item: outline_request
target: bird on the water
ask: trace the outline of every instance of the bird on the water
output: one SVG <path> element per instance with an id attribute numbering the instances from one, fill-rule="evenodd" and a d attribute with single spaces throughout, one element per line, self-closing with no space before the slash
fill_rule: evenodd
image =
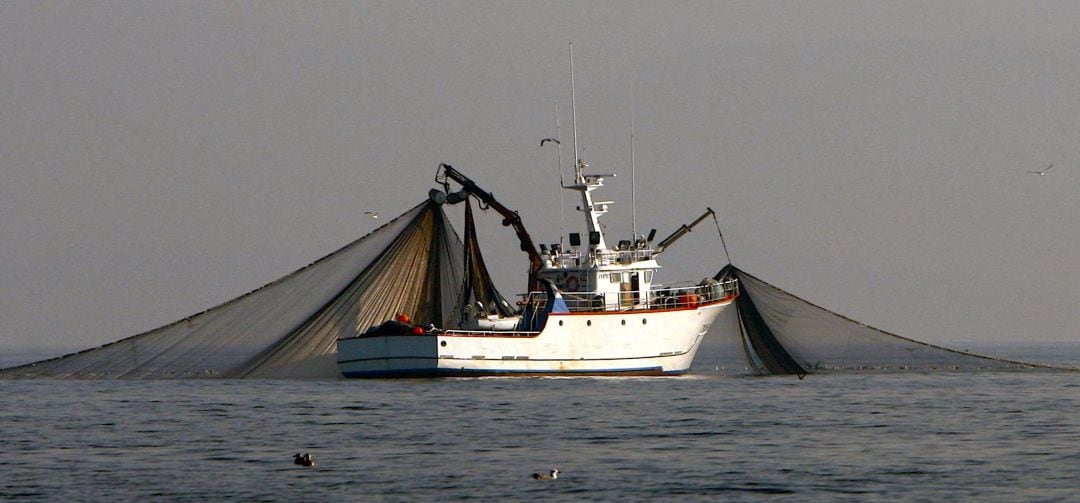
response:
<path id="1" fill-rule="evenodd" d="M 549 473 L 550 474 L 533 473 L 532 476 L 535 480 L 552 480 L 557 479 L 560 472 L 558 469 L 551 469 Z"/>
<path id="2" fill-rule="evenodd" d="M 540 141 L 540 146 L 543 147 L 546 142 L 553 142 L 557 144 L 558 144 L 562 143 L 557 139 L 553 138 L 545 138 Z"/>
<path id="3" fill-rule="evenodd" d="M 369 216 L 372 219 L 377 219 L 379 218 L 378 213 L 379 212 L 373 211 L 365 211 L 364 214 Z"/>
<path id="4" fill-rule="evenodd" d="M 294 454 L 294 464 L 301 466 L 308 467 L 315 467 L 315 459 L 310 453 L 306 453 L 302 455 L 299 453 Z"/>

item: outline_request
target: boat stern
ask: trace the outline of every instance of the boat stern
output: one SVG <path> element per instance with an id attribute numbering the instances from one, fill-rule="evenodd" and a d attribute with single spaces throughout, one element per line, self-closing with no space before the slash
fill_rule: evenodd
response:
<path id="1" fill-rule="evenodd" d="M 437 373 L 439 360 L 437 336 L 426 335 L 388 335 L 352 337 L 338 340 L 338 369 L 344 377 L 375 377 L 414 376 Z"/>

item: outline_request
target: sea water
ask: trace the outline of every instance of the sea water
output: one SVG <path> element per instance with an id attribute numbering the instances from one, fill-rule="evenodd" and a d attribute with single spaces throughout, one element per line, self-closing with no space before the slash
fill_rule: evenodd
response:
<path id="1" fill-rule="evenodd" d="M 431 501 L 469 499 L 484 501 L 673 501 L 696 500 L 737 501 L 1076 501 L 1080 492 L 1080 373 L 1055 371 L 818 374 L 805 377 L 752 377 L 718 371 L 704 351 L 689 376 L 652 378 L 501 378 L 283 381 L 265 380 L 92 381 L 0 380 L 0 499 L 35 501 Z M 291 459 L 296 452 L 311 452 L 317 460 L 314 468 L 296 467 Z M 537 482 L 530 474 L 559 468 L 558 480 Z M 1057 363 L 1074 364 L 1080 359 L 1057 352 Z"/>

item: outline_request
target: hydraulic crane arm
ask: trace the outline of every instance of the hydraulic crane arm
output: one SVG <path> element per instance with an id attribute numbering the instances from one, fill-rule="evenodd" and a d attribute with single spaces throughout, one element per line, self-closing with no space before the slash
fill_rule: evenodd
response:
<path id="1" fill-rule="evenodd" d="M 657 245 L 655 254 L 660 254 L 667 248 L 690 231 L 702 221 L 709 216 L 714 214 L 714 210 L 707 208 L 706 212 L 688 225 L 683 225 Z"/>
<path id="2" fill-rule="evenodd" d="M 438 190 L 434 189 L 430 195 L 435 202 L 454 204 L 464 201 L 470 195 L 478 199 L 483 205 L 495 209 L 503 218 L 503 226 L 512 226 L 520 242 L 520 249 L 528 254 L 530 262 L 528 278 L 528 288 L 530 292 L 539 290 L 540 286 L 537 277 L 542 265 L 541 257 L 531 237 L 526 230 L 518 213 L 508 208 L 495 199 L 493 195 L 477 186 L 475 182 L 447 164 L 441 164 L 434 180 L 444 186 L 445 193 L 436 194 Z M 450 192 L 449 179 L 461 185 L 462 189 L 457 192 Z"/>

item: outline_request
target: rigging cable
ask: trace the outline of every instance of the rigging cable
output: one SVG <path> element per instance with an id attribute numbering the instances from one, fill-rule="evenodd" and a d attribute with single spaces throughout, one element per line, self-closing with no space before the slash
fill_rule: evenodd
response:
<path id="1" fill-rule="evenodd" d="M 721 243 L 723 248 L 728 265 L 732 265 L 732 263 L 729 252 L 720 227 L 715 213 L 714 211 L 712 215 L 716 225 Z"/>

